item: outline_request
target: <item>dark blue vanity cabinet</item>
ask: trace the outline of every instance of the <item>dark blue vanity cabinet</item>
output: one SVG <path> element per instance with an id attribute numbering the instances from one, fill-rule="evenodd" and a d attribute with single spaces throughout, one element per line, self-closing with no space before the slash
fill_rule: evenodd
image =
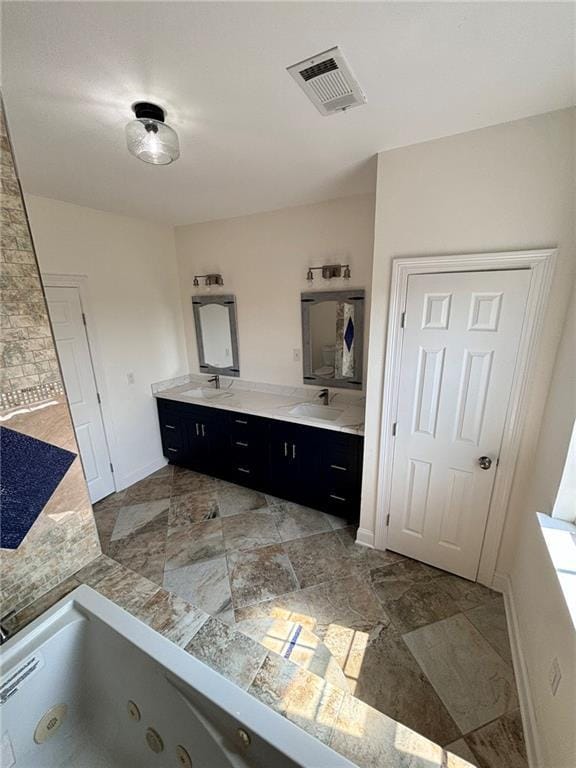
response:
<path id="1" fill-rule="evenodd" d="M 359 517 L 363 443 L 362 436 L 271 419 L 167 400 L 157 399 L 163 452 L 170 462 L 263 492 L 355 521 Z"/>

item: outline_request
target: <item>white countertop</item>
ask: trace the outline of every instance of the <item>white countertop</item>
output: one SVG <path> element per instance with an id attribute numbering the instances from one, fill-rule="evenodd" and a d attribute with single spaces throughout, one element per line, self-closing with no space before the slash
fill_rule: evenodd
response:
<path id="1" fill-rule="evenodd" d="M 318 397 L 319 388 L 293 388 L 265 385 L 221 377 L 221 397 L 210 399 L 183 394 L 188 390 L 200 387 L 209 389 L 212 385 L 208 384 L 206 378 L 193 375 L 188 377 L 188 382 L 180 384 L 181 379 L 173 381 L 176 386 L 169 386 L 171 382 L 162 382 L 153 386 L 154 397 L 216 409 L 247 414 L 335 431 L 362 435 L 364 424 L 364 398 L 352 395 L 330 392 L 330 407 L 343 411 L 336 420 L 329 421 L 308 416 L 303 417 L 289 413 L 294 407 L 303 403 L 321 405 L 321 401 Z"/>

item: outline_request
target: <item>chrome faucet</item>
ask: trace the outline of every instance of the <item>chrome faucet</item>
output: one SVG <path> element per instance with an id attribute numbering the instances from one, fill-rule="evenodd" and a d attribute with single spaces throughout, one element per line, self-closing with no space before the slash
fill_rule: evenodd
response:
<path id="1" fill-rule="evenodd" d="M 210 383 L 214 382 L 215 386 L 216 389 L 220 389 L 220 375 L 216 375 L 208 379 L 209 384 Z"/>
<path id="2" fill-rule="evenodd" d="M 318 394 L 318 398 L 322 399 L 323 405 L 327 406 L 329 403 L 330 397 L 328 388 L 323 388 Z"/>

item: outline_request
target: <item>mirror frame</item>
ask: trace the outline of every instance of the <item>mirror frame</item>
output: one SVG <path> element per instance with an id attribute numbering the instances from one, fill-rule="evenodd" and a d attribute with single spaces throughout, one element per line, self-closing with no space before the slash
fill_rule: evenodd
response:
<path id="1" fill-rule="evenodd" d="M 301 293 L 302 340 L 303 346 L 303 380 L 304 384 L 333 388 L 362 389 L 363 385 L 363 355 L 364 333 L 364 311 L 365 293 L 364 289 L 353 290 L 306 292 Z M 354 374 L 350 377 L 339 379 L 318 377 L 313 375 L 311 336 L 310 308 L 314 305 L 326 301 L 344 301 L 355 304 L 355 319 L 354 324 L 357 347 L 354 356 Z"/>
<path id="2" fill-rule="evenodd" d="M 206 296 L 192 296 L 193 313 L 195 326 L 199 367 L 201 372 L 235 377 L 240 376 L 236 304 L 235 295 L 208 295 Z M 208 364 L 205 359 L 204 345 L 202 337 L 200 308 L 210 304 L 216 304 L 224 306 L 228 309 L 232 350 L 232 366 L 222 368 Z"/>

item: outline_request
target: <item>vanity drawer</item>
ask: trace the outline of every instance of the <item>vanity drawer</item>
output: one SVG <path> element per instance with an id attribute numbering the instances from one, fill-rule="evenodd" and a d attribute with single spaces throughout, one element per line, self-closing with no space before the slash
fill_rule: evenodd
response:
<path id="1" fill-rule="evenodd" d="M 228 470 L 228 476 L 230 481 L 240 485 L 244 485 L 257 489 L 261 487 L 265 479 L 265 466 L 261 460 L 243 457 L 237 454 L 233 454 L 230 459 L 230 464 Z"/>
<path id="2" fill-rule="evenodd" d="M 319 500 L 322 509 L 327 512 L 338 516 L 345 517 L 351 521 L 355 520 L 359 516 L 360 500 L 357 490 L 352 485 L 345 489 L 329 487 L 322 492 Z"/>

